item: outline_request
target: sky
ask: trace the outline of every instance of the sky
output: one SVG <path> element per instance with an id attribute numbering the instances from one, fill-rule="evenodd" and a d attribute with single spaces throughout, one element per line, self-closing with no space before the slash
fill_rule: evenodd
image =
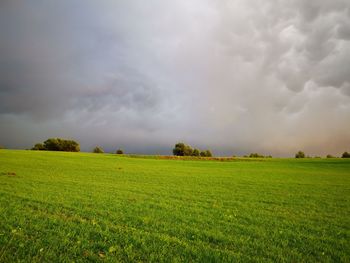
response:
<path id="1" fill-rule="evenodd" d="M 82 151 L 91 151 L 96 144 L 111 152 L 122 147 L 127 153 L 170 154 L 175 143 L 181 141 L 202 149 L 211 149 L 215 155 L 240 155 L 256 152 L 276 156 L 293 156 L 299 149 L 310 155 L 340 154 L 350 150 L 350 0 L 179 0 L 175 1 L 153 0 L 59 0 L 1 0 L 0 5 L 0 144 L 8 148 L 25 149 L 54 136 L 80 141 Z"/>

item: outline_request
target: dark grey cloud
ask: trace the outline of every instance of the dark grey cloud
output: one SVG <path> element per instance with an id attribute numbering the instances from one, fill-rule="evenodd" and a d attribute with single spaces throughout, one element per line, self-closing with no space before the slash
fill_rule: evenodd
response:
<path id="1" fill-rule="evenodd" d="M 279 155 L 289 155 L 300 148 L 313 154 L 338 153 L 350 147 L 350 5 L 348 0 L 305 0 L 288 1 L 284 0 L 186 1 L 167 2 L 158 0 L 144 1 L 33 1 L 14 0 L 0 2 L 0 143 L 13 147 L 29 147 L 36 141 L 55 136 L 73 137 L 79 140 L 86 151 L 97 143 L 110 150 L 120 145 L 133 152 L 147 152 L 168 153 L 173 143 L 181 139 L 199 147 L 209 147 L 219 154 L 242 153 L 257 151 Z"/>

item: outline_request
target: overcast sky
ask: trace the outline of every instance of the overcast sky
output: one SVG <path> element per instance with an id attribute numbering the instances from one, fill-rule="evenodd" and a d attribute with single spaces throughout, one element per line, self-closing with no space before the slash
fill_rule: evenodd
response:
<path id="1" fill-rule="evenodd" d="M 0 144 L 10 148 L 29 148 L 35 143 L 51 137 L 71 138 L 80 142 L 82 150 L 89 151 L 98 144 L 109 152 L 121 147 L 128 152 L 170 154 L 174 144 L 181 140 L 202 149 L 211 148 L 216 155 L 236 155 L 256 152 L 278 156 L 292 156 L 298 149 L 312 155 L 337 154 L 350 150 L 350 0 L 179 0 L 175 1 L 153 0 L 58 0 L 1 0 L 0 5 Z"/>

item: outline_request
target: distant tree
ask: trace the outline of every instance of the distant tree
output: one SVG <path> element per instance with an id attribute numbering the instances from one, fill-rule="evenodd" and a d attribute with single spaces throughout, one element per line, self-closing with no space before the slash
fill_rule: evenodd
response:
<path id="1" fill-rule="evenodd" d="M 93 149 L 93 153 L 104 153 L 104 151 L 101 147 L 97 146 Z"/>
<path id="2" fill-rule="evenodd" d="M 301 151 L 298 151 L 295 156 L 295 158 L 305 158 L 305 153 Z"/>
<path id="3" fill-rule="evenodd" d="M 33 148 L 30 150 L 46 150 L 43 144 L 42 143 L 38 143 L 36 144 L 35 144 Z"/>
<path id="4" fill-rule="evenodd" d="M 192 153 L 192 156 L 196 156 L 196 157 L 200 156 L 200 151 L 198 149 L 194 149 Z"/>
<path id="5" fill-rule="evenodd" d="M 205 151 L 201 151 L 200 154 L 201 157 L 206 157 L 206 152 Z"/>
<path id="6" fill-rule="evenodd" d="M 79 152 L 80 150 L 80 144 L 73 140 L 69 140 L 58 138 L 48 138 L 43 144 L 45 150 L 52 151 L 60 151 L 75 152 Z"/>
<path id="7" fill-rule="evenodd" d="M 116 154 L 124 154 L 123 150 L 122 149 L 118 149 L 116 152 Z"/>
<path id="8" fill-rule="evenodd" d="M 77 142 L 73 140 L 69 140 L 61 139 L 58 138 L 58 140 L 60 144 L 60 149 L 61 151 L 74 152 L 79 152 L 80 150 L 80 146 Z"/>
<path id="9" fill-rule="evenodd" d="M 206 157 L 212 157 L 213 155 L 211 151 L 209 150 L 204 151 L 206 152 Z"/>
<path id="10" fill-rule="evenodd" d="M 328 158 L 336 158 L 330 154 L 329 154 L 325 157 Z"/>
<path id="11" fill-rule="evenodd" d="M 345 151 L 342 155 L 342 158 L 350 158 L 350 153 L 346 152 Z"/>
<path id="12" fill-rule="evenodd" d="M 61 148 L 59 140 L 56 138 L 50 138 L 45 141 L 44 142 L 43 144 L 45 149 L 49 151 L 61 151 Z"/>
<path id="13" fill-rule="evenodd" d="M 191 156 L 193 154 L 193 150 L 192 147 L 183 143 L 177 143 L 174 148 L 173 151 L 173 155 L 178 156 Z"/>
<path id="14" fill-rule="evenodd" d="M 2 145 L 0 145 L 0 149 L 4 149 L 6 148 Z"/>
<path id="15" fill-rule="evenodd" d="M 252 153 L 248 156 L 251 158 L 264 158 L 264 155 L 261 155 L 257 153 Z"/>
<path id="16" fill-rule="evenodd" d="M 212 157 L 213 156 L 211 151 L 209 150 L 204 150 L 206 151 L 201 151 L 200 154 L 201 157 Z"/>

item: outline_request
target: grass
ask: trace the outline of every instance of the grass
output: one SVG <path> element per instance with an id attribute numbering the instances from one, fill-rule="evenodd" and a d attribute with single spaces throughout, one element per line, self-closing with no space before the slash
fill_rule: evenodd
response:
<path id="1" fill-rule="evenodd" d="M 350 161 L 342 159 L 268 159 L 252 161 L 234 160 L 228 162 L 134 158 L 109 154 L 67 153 L 53 152 L 0 150 L 0 262 L 79 262 L 83 261 L 130 262 L 230 262 L 234 261 L 257 262 L 350 262 Z"/>

